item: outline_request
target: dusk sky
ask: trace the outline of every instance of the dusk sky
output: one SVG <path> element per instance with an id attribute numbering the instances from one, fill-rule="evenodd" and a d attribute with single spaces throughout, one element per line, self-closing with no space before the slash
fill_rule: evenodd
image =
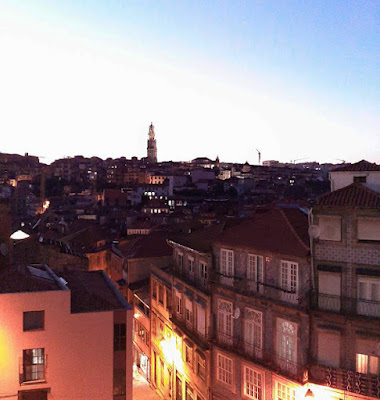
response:
<path id="1" fill-rule="evenodd" d="M 0 0 L 0 112 L 1 152 L 38 155 L 46 163 L 65 156 L 140 157 L 146 156 L 147 133 L 151 121 L 155 126 L 159 161 L 172 160 L 187 161 L 199 156 L 220 157 L 221 161 L 229 161 L 257 163 L 257 149 L 261 150 L 263 161 L 272 159 L 287 162 L 296 159 L 338 163 L 340 158 L 350 163 L 363 159 L 380 164 L 379 49 L 380 2 L 353 0 L 298 1 L 284 0 L 153 1 L 135 0 L 72 1 Z"/>

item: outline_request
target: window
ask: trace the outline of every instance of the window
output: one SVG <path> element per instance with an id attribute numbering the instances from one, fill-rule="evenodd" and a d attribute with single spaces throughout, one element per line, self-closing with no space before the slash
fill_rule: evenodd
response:
<path id="1" fill-rule="evenodd" d="M 193 389 L 189 384 L 189 383 L 186 382 L 186 400 L 194 400 L 194 394 Z"/>
<path id="2" fill-rule="evenodd" d="M 190 300 L 186 298 L 185 305 L 186 303 L 186 322 L 191 325 L 193 324 L 193 308 L 191 300 Z"/>
<path id="3" fill-rule="evenodd" d="M 191 366 L 193 363 L 193 347 L 191 343 L 187 340 L 184 341 L 185 353 L 185 362 Z"/>
<path id="4" fill-rule="evenodd" d="M 278 400 L 296 400 L 295 393 L 295 389 L 292 388 L 286 385 L 279 382 L 276 382 L 276 390 L 275 399 Z"/>
<path id="5" fill-rule="evenodd" d="M 160 359 L 160 382 L 162 387 L 166 386 L 165 385 L 164 380 L 164 364 L 163 360 Z"/>
<path id="6" fill-rule="evenodd" d="M 375 356 L 371 356 L 364 354 L 356 354 L 356 371 L 360 373 L 367 374 L 371 374 L 378 375 L 380 372 L 379 366 L 380 364 L 379 362 L 380 358 Z"/>
<path id="7" fill-rule="evenodd" d="M 152 283 L 152 296 L 156 301 L 157 297 L 157 284 L 155 280 L 153 278 Z"/>
<path id="8" fill-rule="evenodd" d="M 44 311 L 30 311 L 28 312 L 24 312 L 23 315 L 23 331 L 43 330 L 44 328 Z"/>
<path id="9" fill-rule="evenodd" d="M 39 389 L 35 390 L 23 390 L 18 392 L 18 399 L 21 400 L 47 400 L 48 398 L 49 389 Z"/>
<path id="10" fill-rule="evenodd" d="M 200 262 L 199 266 L 200 274 L 201 279 L 206 280 L 207 280 L 207 264 L 203 262 Z"/>
<path id="11" fill-rule="evenodd" d="M 176 310 L 177 314 L 181 315 L 182 313 L 182 298 L 181 293 L 177 292 L 176 293 Z"/>
<path id="12" fill-rule="evenodd" d="M 246 350 L 249 354 L 261 359 L 262 354 L 262 313 L 253 309 L 247 308 L 245 312 L 244 331 L 244 342 Z"/>
<path id="13" fill-rule="evenodd" d="M 244 395 L 252 399 L 261 400 L 263 399 L 263 391 L 262 374 L 248 367 L 244 367 Z"/>
<path id="14" fill-rule="evenodd" d="M 166 309 L 168 310 L 170 309 L 172 304 L 171 305 L 172 299 L 172 294 L 170 290 L 171 289 L 166 288 Z"/>
<path id="15" fill-rule="evenodd" d="M 45 377 L 45 365 L 44 348 L 37 348 L 35 349 L 31 349 L 23 350 L 23 382 L 39 380 L 43 380 Z"/>
<path id="16" fill-rule="evenodd" d="M 164 287 L 160 284 L 158 284 L 158 288 L 159 302 L 160 304 L 164 305 Z"/>
<path id="17" fill-rule="evenodd" d="M 264 281 L 263 261 L 263 257 L 257 255 L 251 254 L 248 255 L 247 278 L 251 281 L 249 282 L 251 289 L 258 291 L 263 291 L 263 285 L 259 285 L 257 284 L 258 282 L 263 283 Z"/>
<path id="18" fill-rule="evenodd" d="M 361 241 L 380 241 L 380 218 L 375 218 L 361 217 L 359 218 L 358 219 L 358 240 Z"/>
<path id="19" fill-rule="evenodd" d="M 336 272 L 323 271 L 319 270 L 318 273 L 318 294 L 318 306 L 322 309 L 336 311 L 340 312 L 341 304 L 341 274 Z"/>
<path id="20" fill-rule="evenodd" d="M 358 291 L 357 310 L 358 314 L 377 317 L 380 317 L 380 279 L 375 277 L 365 276 L 358 276 Z"/>
<path id="21" fill-rule="evenodd" d="M 277 363 L 281 369 L 288 371 L 294 374 L 298 373 L 296 364 L 297 360 L 297 324 L 284 320 L 280 318 L 277 318 Z"/>
<path id="22" fill-rule="evenodd" d="M 196 353 L 196 357 L 197 369 L 196 371 L 198 376 L 202 379 L 205 380 L 206 374 L 206 360 L 204 354 L 198 351 Z"/>
<path id="23" fill-rule="evenodd" d="M 281 287 L 284 291 L 282 294 L 282 298 L 284 301 L 295 302 L 297 301 L 298 281 L 298 264 L 296 263 L 285 261 L 281 261 Z"/>
<path id="24" fill-rule="evenodd" d="M 339 368 L 340 364 L 340 343 L 341 341 L 340 332 L 336 331 L 322 331 L 322 330 L 318 332 L 318 362 L 323 365 L 330 367 Z"/>
<path id="25" fill-rule="evenodd" d="M 122 324 L 114 324 L 114 351 L 125 350 L 126 350 L 126 324 L 124 323 Z"/>
<path id="26" fill-rule="evenodd" d="M 183 254 L 178 252 L 177 254 L 178 266 L 180 267 L 180 271 L 182 271 L 183 265 Z"/>
<path id="27" fill-rule="evenodd" d="M 197 332 L 204 336 L 206 332 L 205 325 L 205 308 L 198 304 L 197 307 Z"/>
<path id="28" fill-rule="evenodd" d="M 232 250 L 229 250 L 221 249 L 221 266 L 220 271 L 222 275 L 229 276 L 233 276 L 234 274 L 234 254 Z"/>
<path id="29" fill-rule="evenodd" d="M 218 305 L 218 334 L 220 339 L 224 339 L 229 340 L 232 336 L 232 303 L 223 300 L 219 300 Z"/>
<path id="30" fill-rule="evenodd" d="M 319 238 L 320 240 L 341 241 L 341 216 L 334 216 L 322 215 L 318 217 L 319 221 L 319 225 L 320 233 Z"/>
<path id="31" fill-rule="evenodd" d="M 217 379 L 222 382 L 230 386 L 232 386 L 232 359 L 226 357 L 220 354 L 217 354 Z"/>
<path id="32" fill-rule="evenodd" d="M 355 184 L 356 183 L 366 183 L 366 176 L 354 176 L 353 180 Z"/>
<path id="33" fill-rule="evenodd" d="M 194 273 L 194 258 L 192 257 L 188 257 L 188 270 L 189 274 L 193 275 Z"/>

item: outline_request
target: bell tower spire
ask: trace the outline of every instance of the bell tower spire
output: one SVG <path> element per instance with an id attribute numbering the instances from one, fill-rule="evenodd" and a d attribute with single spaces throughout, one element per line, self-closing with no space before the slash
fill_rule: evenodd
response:
<path id="1" fill-rule="evenodd" d="M 153 123 L 151 123 L 149 127 L 148 137 L 147 148 L 147 158 L 148 162 L 155 163 L 157 163 L 157 151 L 155 135 Z"/>

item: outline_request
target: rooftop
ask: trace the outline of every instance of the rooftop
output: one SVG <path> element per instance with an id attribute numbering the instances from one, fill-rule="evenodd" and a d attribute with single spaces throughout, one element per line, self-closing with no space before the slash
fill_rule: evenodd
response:
<path id="1" fill-rule="evenodd" d="M 281 254 L 285 254 L 294 256 L 305 257 L 309 255 L 308 217 L 306 213 L 298 208 L 275 208 L 265 213 L 258 215 L 251 219 L 247 220 L 241 224 L 228 230 L 217 239 L 216 243 L 222 246 L 233 247 L 248 247 L 257 250 L 261 250 Z"/>
<path id="2" fill-rule="evenodd" d="M 331 172 L 343 172 L 350 171 L 355 172 L 380 171 L 380 165 L 374 164 L 376 163 L 371 163 L 365 160 L 362 160 L 358 162 L 353 164 L 346 164 L 342 166 L 332 170 Z"/>
<path id="3" fill-rule="evenodd" d="M 354 183 L 350 185 L 332 192 L 326 194 L 322 196 L 318 199 L 318 205 L 334 207 L 342 207 L 365 208 L 380 208 L 380 194 L 368 188 L 360 183 Z"/>

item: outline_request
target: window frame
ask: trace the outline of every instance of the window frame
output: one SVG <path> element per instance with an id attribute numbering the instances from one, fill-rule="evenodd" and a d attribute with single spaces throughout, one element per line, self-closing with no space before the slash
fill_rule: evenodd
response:
<path id="1" fill-rule="evenodd" d="M 45 310 L 38 310 L 36 311 L 24 311 L 23 314 L 23 332 L 25 332 L 45 330 Z M 42 324 L 39 324 L 34 321 L 33 321 L 32 315 L 37 316 L 42 316 L 38 322 L 42 320 Z"/>
<path id="2" fill-rule="evenodd" d="M 233 381 L 234 377 L 233 370 L 234 372 L 233 363 L 233 359 L 226 356 L 220 353 L 217 353 L 217 380 L 228 386 L 233 387 Z M 226 362 L 229 364 L 229 368 L 227 367 Z"/>
<path id="3" fill-rule="evenodd" d="M 220 251 L 220 273 L 225 276 L 229 277 L 233 277 L 234 275 L 234 251 L 229 249 L 224 249 L 223 247 Z"/>
<path id="4" fill-rule="evenodd" d="M 257 400 L 264 400 L 264 386 L 265 388 L 264 379 L 264 374 L 256 369 L 243 364 L 243 374 L 242 372 L 243 380 L 243 395 L 250 399 Z M 247 382 L 247 369 L 252 373 L 252 379 L 256 379 L 261 382 L 253 382 L 255 381 Z M 246 387 L 250 385 L 253 387 Z M 257 378 L 254 376 L 257 375 Z"/>

